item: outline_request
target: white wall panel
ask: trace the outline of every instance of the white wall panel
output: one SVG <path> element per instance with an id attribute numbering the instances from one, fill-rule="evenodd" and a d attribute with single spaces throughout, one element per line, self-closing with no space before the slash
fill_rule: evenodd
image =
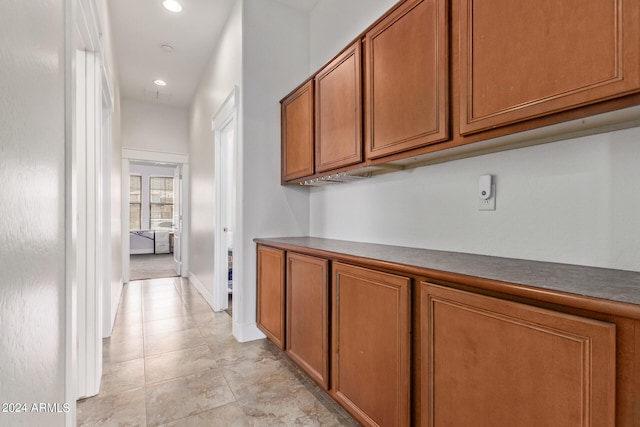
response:
<path id="1" fill-rule="evenodd" d="M 398 0 L 320 0 L 312 10 L 310 14 L 310 72 L 315 72 L 345 47 L 387 10 L 395 4 Z"/>
<path id="2" fill-rule="evenodd" d="M 272 0 L 245 0 L 243 19 L 243 83 L 241 93 L 242 100 L 243 132 L 240 148 L 242 180 L 239 184 L 238 198 L 241 202 L 242 222 L 240 230 L 241 252 L 238 260 L 240 269 L 233 269 L 243 290 L 241 314 L 234 325 L 235 331 L 250 330 L 250 325 L 255 325 L 256 301 L 255 289 L 256 275 L 256 250 L 253 241 L 254 237 L 305 235 L 309 233 L 309 196 L 305 189 L 280 186 L 280 107 L 278 101 L 308 76 L 308 19 L 306 15 Z"/>
<path id="3" fill-rule="evenodd" d="M 130 149 L 146 150 L 158 152 L 185 154 L 188 152 L 188 113 L 186 109 L 167 106 L 151 102 L 144 102 L 128 99 L 122 99 L 122 147 Z"/>
<path id="4" fill-rule="evenodd" d="M 444 250 L 638 270 L 638 216 L 640 212 L 640 181 L 637 168 L 630 159 L 640 157 L 640 149 L 636 142 L 640 136 L 640 128 L 621 131 L 455 161 L 379 176 L 363 182 L 329 188 L 311 190 L 311 235 L 318 236 Z M 477 177 L 486 172 L 495 175 L 497 199 L 497 211 L 477 211 Z M 332 206 L 342 206 L 341 214 L 336 216 Z"/>
<path id="5" fill-rule="evenodd" d="M 0 218 L 0 333 L 0 402 L 51 403 L 65 404 L 66 291 L 65 280 L 65 157 L 66 153 L 65 130 L 65 2 L 58 0 L 35 2 L 20 0 L 7 0 L 2 2 L 0 17 L 0 152 Z M 0 424 L 16 426 L 60 426 L 65 424 L 65 413 L 1 413 Z"/>

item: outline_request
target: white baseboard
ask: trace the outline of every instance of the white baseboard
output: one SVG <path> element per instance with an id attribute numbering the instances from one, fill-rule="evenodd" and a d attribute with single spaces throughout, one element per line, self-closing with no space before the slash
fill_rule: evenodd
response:
<path id="1" fill-rule="evenodd" d="M 124 287 L 124 283 L 121 277 L 118 283 L 117 292 L 111 295 L 111 307 L 110 320 L 109 325 L 103 325 L 103 338 L 107 338 L 111 336 L 115 322 L 116 316 L 118 311 L 120 307 L 120 303 L 122 298 L 122 294 Z M 115 288 L 111 284 L 111 292 Z"/>
<path id="2" fill-rule="evenodd" d="M 242 323 L 235 321 L 235 315 L 232 325 L 232 334 L 238 342 L 247 342 L 266 338 L 263 332 L 259 330 L 255 322 L 246 323 Z M 203 297 L 213 310 L 213 295 L 192 272 L 188 272 L 188 279 Z"/>
<path id="3" fill-rule="evenodd" d="M 245 342 L 252 341 L 260 339 L 264 339 L 266 337 L 257 327 L 256 323 L 243 323 L 233 322 L 232 329 L 233 336 L 235 337 L 238 342 Z"/>
<path id="4" fill-rule="evenodd" d="M 213 310 L 213 294 L 208 290 L 206 288 L 202 283 L 193 273 L 189 272 L 188 275 L 188 279 L 196 288 Z"/>

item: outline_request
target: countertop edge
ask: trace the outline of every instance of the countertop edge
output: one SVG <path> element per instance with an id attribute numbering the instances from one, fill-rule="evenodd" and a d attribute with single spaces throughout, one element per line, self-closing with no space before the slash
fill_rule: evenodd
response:
<path id="1" fill-rule="evenodd" d="M 433 280 L 448 282 L 540 301 L 626 317 L 640 320 L 640 273 L 635 272 L 565 264 L 442 251 L 330 239 L 307 237 L 271 237 L 253 239 L 255 243 L 278 248 L 327 258 L 341 262 L 353 263 L 380 269 L 389 270 Z M 467 266 L 464 272 L 440 268 L 436 265 L 426 265 L 429 261 L 416 265 L 401 259 L 394 260 L 393 254 L 382 259 L 366 255 L 366 250 L 360 253 L 352 249 L 360 247 L 366 249 L 388 250 L 388 254 L 399 251 L 405 254 L 413 253 L 418 256 L 423 255 L 468 261 L 493 263 L 492 268 L 527 266 L 523 269 L 536 275 L 535 280 L 522 280 L 522 274 L 517 274 L 510 278 L 509 273 L 493 274 L 473 273 L 473 266 Z M 628 291 L 629 287 L 608 284 L 605 290 L 597 288 L 599 282 L 590 287 L 590 280 L 594 275 L 600 282 L 622 276 L 620 282 L 638 282 L 638 289 L 633 288 L 633 298 L 637 298 L 639 302 L 617 299 L 614 291 Z M 337 251 L 333 246 L 348 246 L 351 253 Z M 610 289 L 614 295 L 610 297 L 603 295 L 606 289 Z M 550 281 L 551 286 L 539 286 L 540 282 Z M 560 282 L 564 279 L 568 283 L 565 289 Z M 564 273 L 567 278 L 562 279 Z"/>

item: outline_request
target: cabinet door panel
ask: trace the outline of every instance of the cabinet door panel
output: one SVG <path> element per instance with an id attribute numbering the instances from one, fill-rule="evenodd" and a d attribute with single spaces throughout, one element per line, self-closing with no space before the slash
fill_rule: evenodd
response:
<path id="1" fill-rule="evenodd" d="M 460 128 L 462 135 L 551 113 L 640 90 L 640 2 L 633 0 L 553 0 L 530 1 L 525 0 L 460 0 L 459 20 L 460 102 Z"/>
<path id="2" fill-rule="evenodd" d="M 286 272 L 287 292 L 287 337 L 286 352 L 309 376 L 326 389 L 329 387 L 329 332 L 328 306 L 329 302 L 328 264 L 327 260 L 294 253 L 287 253 L 287 268 Z"/>
<path id="3" fill-rule="evenodd" d="M 334 263 L 333 332 L 333 345 L 332 392 L 335 398 L 363 424 L 374 426 L 409 426 L 409 323 L 409 309 L 410 279 L 344 264 Z"/>
<path id="4" fill-rule="evenodd" d="M 311 175 L 314 173 L 314 110 L 313 81 L 309 81 L 281 102 L 282 118 L 282 168 L 283 182 Z"/>
<path id="5" fill-rule="evenodd" d="M 285 264 L 284 266 L 285 258 L 284 251 L 259 245 L 257 251 L 257 312 L 256 314 L 258 327 L 266 334 L 269 339 L 281 349 L 284 349 L 285 339 Z"/>
<path id="6" fill-rule="evenodd" d="M 445 140 L 448 136 L 448 94 L 447 89 L 448 59 L 447 0 L 415 0 L 406 3 L 383 20 L 366 34 L 366 87 L 365 91 L 367 158 L 376 158 Z"/>
<path id="7" fill-rule="evenodd" d="M 316 93 L 316 171 L 321 172 L 361 162 L 362 158 L 362 146 L 361 49 L 359 40 L 320 71 L 315 77 Z"/>
<path id="8" fill-rule="evenodd" d="M 433 427 L 473 427 L 517 426 L 522 427 L 555 426 L 560 427 L 615 426 L 615 325 L 603 322 L 448 288 L 421 283 L 422 398 L 421 411 L 422 425 Z"/>

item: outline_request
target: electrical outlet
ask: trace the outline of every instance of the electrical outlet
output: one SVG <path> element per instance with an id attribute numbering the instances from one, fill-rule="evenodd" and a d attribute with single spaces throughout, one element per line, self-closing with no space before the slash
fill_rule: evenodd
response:
<path id="1" fill-rule="evenodd" d="M 478 210 L 495 210 L 495 205 L 496 197 L 495 186 L 492 175 L 483 175 L 479 177 L 478 190 Z"/>
<path id="2" fill-rule="evenodd" d="M 479 205 L 478 203 L 478 209 L 482 211 L 482 210 L 487 211 L 492 211 L 496 210 L 496 202 L 495 189 L 495 185 L 492 185 L 492 195 L 487 199 L 478 198 Z"/>

